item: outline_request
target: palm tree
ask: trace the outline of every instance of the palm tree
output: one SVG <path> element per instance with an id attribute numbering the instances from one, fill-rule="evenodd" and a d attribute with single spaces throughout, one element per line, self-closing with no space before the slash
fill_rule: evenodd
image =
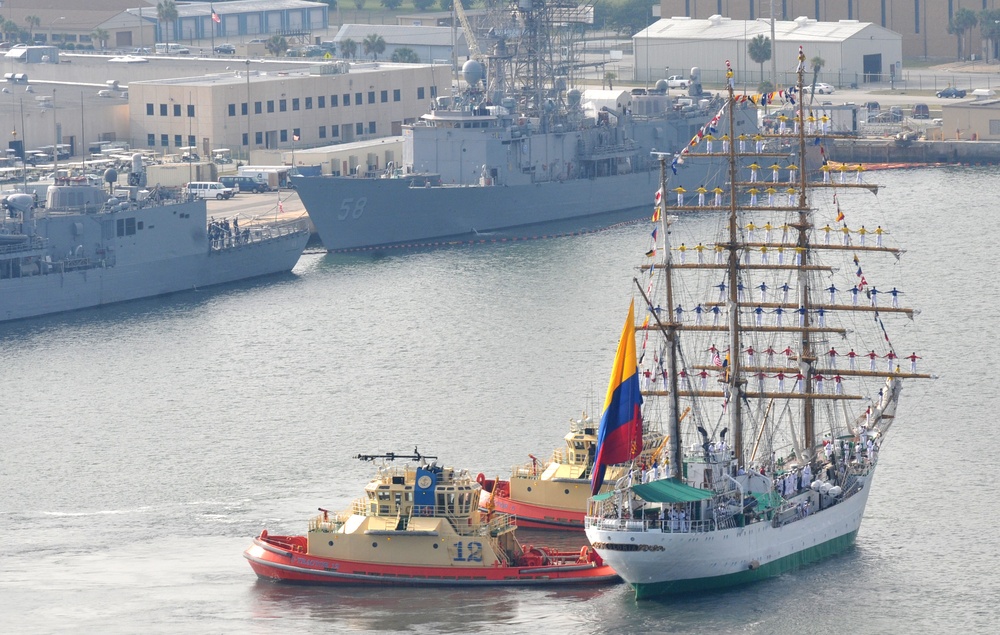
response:
<path id="1" fill-rule="evenodd" d="M 977 25 L 978 19 L 976 15 L 972 10 L 965 8 L 960 8 L 955 12 L 952 20 L 949 24 L 947 29 L 949 34 L 956 35 L 957 40 L 958 60 L 964 60 L 964 45 L 965 33 Z"/>
<path id="2" fill-rule="evenodd" d="M 377 60 L 379 54 L 383 53 L 385 51 L 386 45 L 384 38 L 378 34 L 372 33 L 367 36 L 362 42 L 365 54 L 367 55 L 372 54 L 373 60 Z"/>
<path id="3" fill-rule="evenodd" d="M 33 15 L 29 15 L 25 17 L 25 21 L 29 27 L 29 42 L 33 42 L 33 30 L 41 25 L 41 18 L 37 16 Z"/>
<path id="4" fill-rule="evenodd" d="M 340 42 L 339 48 L 343 57 L 347 59 L 353 59 L 357 51 L 358 46 L 356 41 L 350 38 L 346 38 Z"/>
<path id="5" fill-rule="evenodd" d="M 769 37 L 762 34 L 751 39 L 748 45 L 748 53 L 752 60 L 760 65 L 761 84 L 764 84 L 763 68 L 763 64 L 771 59 L 772 53 L 771 41 Z"/>
<path id="6" fill-rule="evenodd" d="M 810 66 L 813 72 L 813 78 L 811 84 L 811 94 L 813 99 L 815 99 L 815 87 L 818 79 L 818 75 L 822 68 L 825 64 L 825 60 L 817 55 L 810 59 Z"/>
<path id="7" fill-rule="evenodd" d="M 167 34 L 172 30 L 172 26 L 178 17 L 178 11 L 174 0 L 160 0 L 157 4 L 157 16 L 159 21 L 168 27 Z M 171 39 L 168 35 L 167 39 L 168 43 Z"/>
<path id="8" fill-rule="evenodd" d="M 420 59 L 417 53 L 408 47 L 401 47 L 394 50 L 391 57 L 391 62 L 402 63 L 419 63 Z"/>
<path id="9" fill-rule="evenodd" d="M 106 47 L 106 43 L 109 37 L 109 32 L 106 30 L 100 28 L 96 28 L 91 34 L 91 39 L 95 42 L 99 43 L 100 47 L 100 50 L 104 50 Z"/>
<path id="10" fill-rule="evenodd" d="M 265 44 L 266 50 L 274 56 L 277 57 L 285 53 L 288 47 L 287 41 L 285 37 L 278 34 L 271 37 Z"/>

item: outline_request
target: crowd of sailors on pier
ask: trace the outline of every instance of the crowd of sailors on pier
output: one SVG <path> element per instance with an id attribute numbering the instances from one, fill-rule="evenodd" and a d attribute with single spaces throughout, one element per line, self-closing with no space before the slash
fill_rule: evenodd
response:
<path id="1" fill-rule="evenodd" d="M 217 222 L 214 217 L 210 219 L 209 228 L 209 238 L 212 249 L 222 249 L 249 243 L 251 233 L 249 228 L 240 229 L 238 221 L 238 217 L 234 217 L 231 222 L 227 217 Z"/>

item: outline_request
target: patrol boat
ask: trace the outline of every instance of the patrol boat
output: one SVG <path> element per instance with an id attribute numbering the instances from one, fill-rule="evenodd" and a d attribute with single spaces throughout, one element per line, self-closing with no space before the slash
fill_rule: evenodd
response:
<path id="1" fill-rule="evenodd" d="M 859 199 L 878 188 L 863 181 L 861 169 L 831 175 L 826 165 L 807 174 L 788 159 L 777 159 L 765 178 L 738 181 L 738 166 L 768 158 L 767 144 L 786 136 L 797 140 L 800 158 L 808 145 L 823 147 L 825 129 L 800 100 L 793 124 L 747 154 L 730 147 L 731 190 L 718 207 L 727 216 L 716 223 L 699 223 L 695 235 L 707 249 L 700 257 L 683 247 L 684 222 L 668 223 L 668 212 L 700 207 L 681 203 L 665 212 L 652 229 L 652 245 L 635 281 L 635 298 L 650 320 L 638 323 L 630 307 L 619 345 L 599 436 L 625 455 L 634 457 L 642 420 L 663 416 L 670 437 L 669 478 L 649 478 L 638 469 L 615 482 L 613 490 L 593 496 L 588 505 L 585 534 L 599 554 L 634 588 L 636 598 L 717 588 L 760 580 L 846 550 L 858 534 L 886 435 L 895 422 L 903 381 L 930 377 L 916 371 L 916 352 L 904 371 L 893 325 L 916 314 L 888 290 L 899 270 L 881 262 L 898 260 L 903 250 L 888 244 L 881 223 L 871 232 L 872 208 Z M 806 58 L 800 48 L 798 91 L 802 86 Z M 728 109 L 736 102 L 730 79 Z M 871 360 L 861 366 L 855 347 Z M 662 158 L 662 181 L 666 190 L 666 158 Z M 687 407 L 691 414 L 682 422 L 680 414 Z M 718 233 L 700 234 L 714 225 Z"/>
<path id="2" fill-rule="evenodd" d="M 480 484 L 465 470 L 438 466 L 434 457 L 420 455 L 415 449 L 414 454 L 357 455 L 363 461 L 382 461 L 373 480 L 365 487 L 365 495 L 344 512 L 336 513 L 323 509 L 309 521 L 307 535 L 276 535 L 264 530 L 243 553 L 257 575 L 264 580 L 326 584 L 394 585 L 516 585 L 589 584 L 616 581 L 618 576 L 585 543 L 576 552 L 521 544 L 515 536 L 514 518 L 506 514 L 479 511 Z M 391 464 L 398 459 L 414 461 L 404 467 Z"/>
<path id="3" fill-rule="evenodd" d="M 22 193 L 8 195 L 1 200 L 4 212 L 0 227 L 0 321 L 14 320 L 132 300 L 290 271 L 302 253 L 310 234 L 305 219 L 271 225 L 250 220 L 208 224 L 205 200 L 183 201 L 172 199 L 159 190 L 142 190 L 144 172 L 140 155 L 134 155 L 130 179 L 135 185 L 115 190 L 116 197 L 84 178 L 61 173 L 47 190 L 44 209 L 36 209 L 34 196 Z M 117 173 L 105 173 L 108 183 L 117 182 Z"/>

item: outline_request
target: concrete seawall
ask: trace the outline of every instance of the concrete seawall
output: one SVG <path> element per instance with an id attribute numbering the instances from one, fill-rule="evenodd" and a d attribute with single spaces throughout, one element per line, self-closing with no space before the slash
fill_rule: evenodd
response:
<path id="1" fill-rule="evenodd" d="M 856 140 L 837 140 L 829 151 L 829 158 L 834 161 L 848 163 L 966 163 L 993 164 L 1000 163 L 1000 142 L 986 141 L 932 141 L 918 140 L 905 143 L 898 143 L 893 139 L 860 139 Z"/>

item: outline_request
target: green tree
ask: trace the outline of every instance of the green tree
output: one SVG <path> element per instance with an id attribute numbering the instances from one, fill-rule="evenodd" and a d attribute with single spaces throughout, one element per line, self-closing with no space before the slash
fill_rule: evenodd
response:
<path id="1" fill-rule="evenodd" d="M 157 17 L 159 22 L 163 23 L 166 28 L 167 42 L 171 41 L 171 37 L 173 26 L 178 17 L 178 11 L 174 0 L 160 0 L 157 4 Z"/>
<path id="2" fill-rule="evenodd" d="M 595 5 L 595 24 L 602 24 L 622 35 L 626 35 L 630 37 L 653 23 L 652 6 L 659 3 L 654 0 L 611 0 L 607 2 L 600 2 Z"/>
<path id="3" fill-rule="evenodd" d="M 379 54 L 383 53 L 385 51 L 386 45 L 384 38 L 377 34 L 374 33 L 370 34 L 363 40 L 362 45 L 366 56 L 368 55 L 372 55 L 373 60 L 377 60 Z"/>
<path id="4" fill-rule="evenodd" d="M 357 42 L 350 38 L 345 38 L 340 42 L 339 47 L 342 56 L 347 59 L 353 59 L 356 55 L 358 46 Z"/>
<path id="5" fill-rule="evenodd" d="M 986 59 L 988 62 L 991 56 L 995 59 L 998 57 L 998 42 L 1000 42 L 1000 10 L 982 10 L 978 17 L 978 21 L 982 38 L 989 43 Z"/>
<path id="6" fill-rule="evenodd" d="M 391 61 L 398 63 L 419 63 L 420 59 L 416 52 L 407 47 L 402 47 L 394 50 L 391 56 Z"/>
<path id="7" fill-rule="evenodd" d="M 109 33 L 106 29 L 96 28 L 91 34 L 91 39 L 95 44 L 95 48 L 99 43 L 100 50 L 104 50 L 107 45 L 107 41 L 109 37 Z"/>
<path id="8" fill-rule="evenodd" d="M 760 69 L 761 83 L 764 79 L 763 64 L 771 59 L 772 53 L 771 39 L 763 34 L 756 36 L 749 41 L 748 46 L 748 54 L 753 61 L 759 64 Z"/>
<path id="9" fill-rule="evenodd" d="M 604 75 L 604 79 L 607 83 L 609 91 L 614 88 L 612 83 L 617 77 L 616 73 L 611 71 L 607 71 Z"/>
<path id="10" fill-rule="evenodd" d="M 33 30 L 39 27 L 41 23 L 41 18 L 37 16 L 33 15 L 29 15 L 25 17 L 25 21 L 28 25 L 29 31 L 29 42 L 33 40 Z"/>
<path id="11" fill-rule="evenodd" d="M 452 0 L 439 0 L 439 5 L 442 11 L 450 11 L 452 8 Z M 472 6 L 474 0 L 462 0 L 462 4 L 463 8 L 468 9 Z"/>
<path id="12" fill-rule="evenodd" d="M 825 64 L 825 60 L 817 55 L 810 59 L 810 68 L 812 69 L 813 75 L 811 86 L 812 87 L 811 94 L 815 96 L 815 86 L 817 82 L 820 71 Z"/>
<path id="13" fill-rule="evenodd" d="M 434 0 L 412 0 L 415 8 L 419 11 L 425 11 L 429 8 L 434 4 Z"/>
<path id="14" fill-rule="evenodd" d="M 955 12 L 952 20 L 949 24 L 947 30 L 949 34 L 956 35 L 957 41 L 957 48 L 958 58 L 960 61 L 965 59 L 964 52 L 965 34 L 977 25 L 978 19 L 976 15 L 972 10 L 965 8 L 960 8 Z"/>
<path id="15" fill-rule="evenodd" d="M 266 50 L 274 56 L 277 57 L 282 56 L 288 48 L 288 44 L 286 38 L 278 33 L 269 38 L 265 44 Z"/>
<path id="16" fill-rule="evenodd" d="M 362 10 L 363 9 L 365 4 L 365 0 L 354 0 L 354 4 L 355 6 L 358 10 Z"/>
<path id="17" fill-rule="evenodd" d="M 381 5 L 387 9 L 393 11 L 399 8 L 402 4 L 402 0 L 381 0 Z"/>

